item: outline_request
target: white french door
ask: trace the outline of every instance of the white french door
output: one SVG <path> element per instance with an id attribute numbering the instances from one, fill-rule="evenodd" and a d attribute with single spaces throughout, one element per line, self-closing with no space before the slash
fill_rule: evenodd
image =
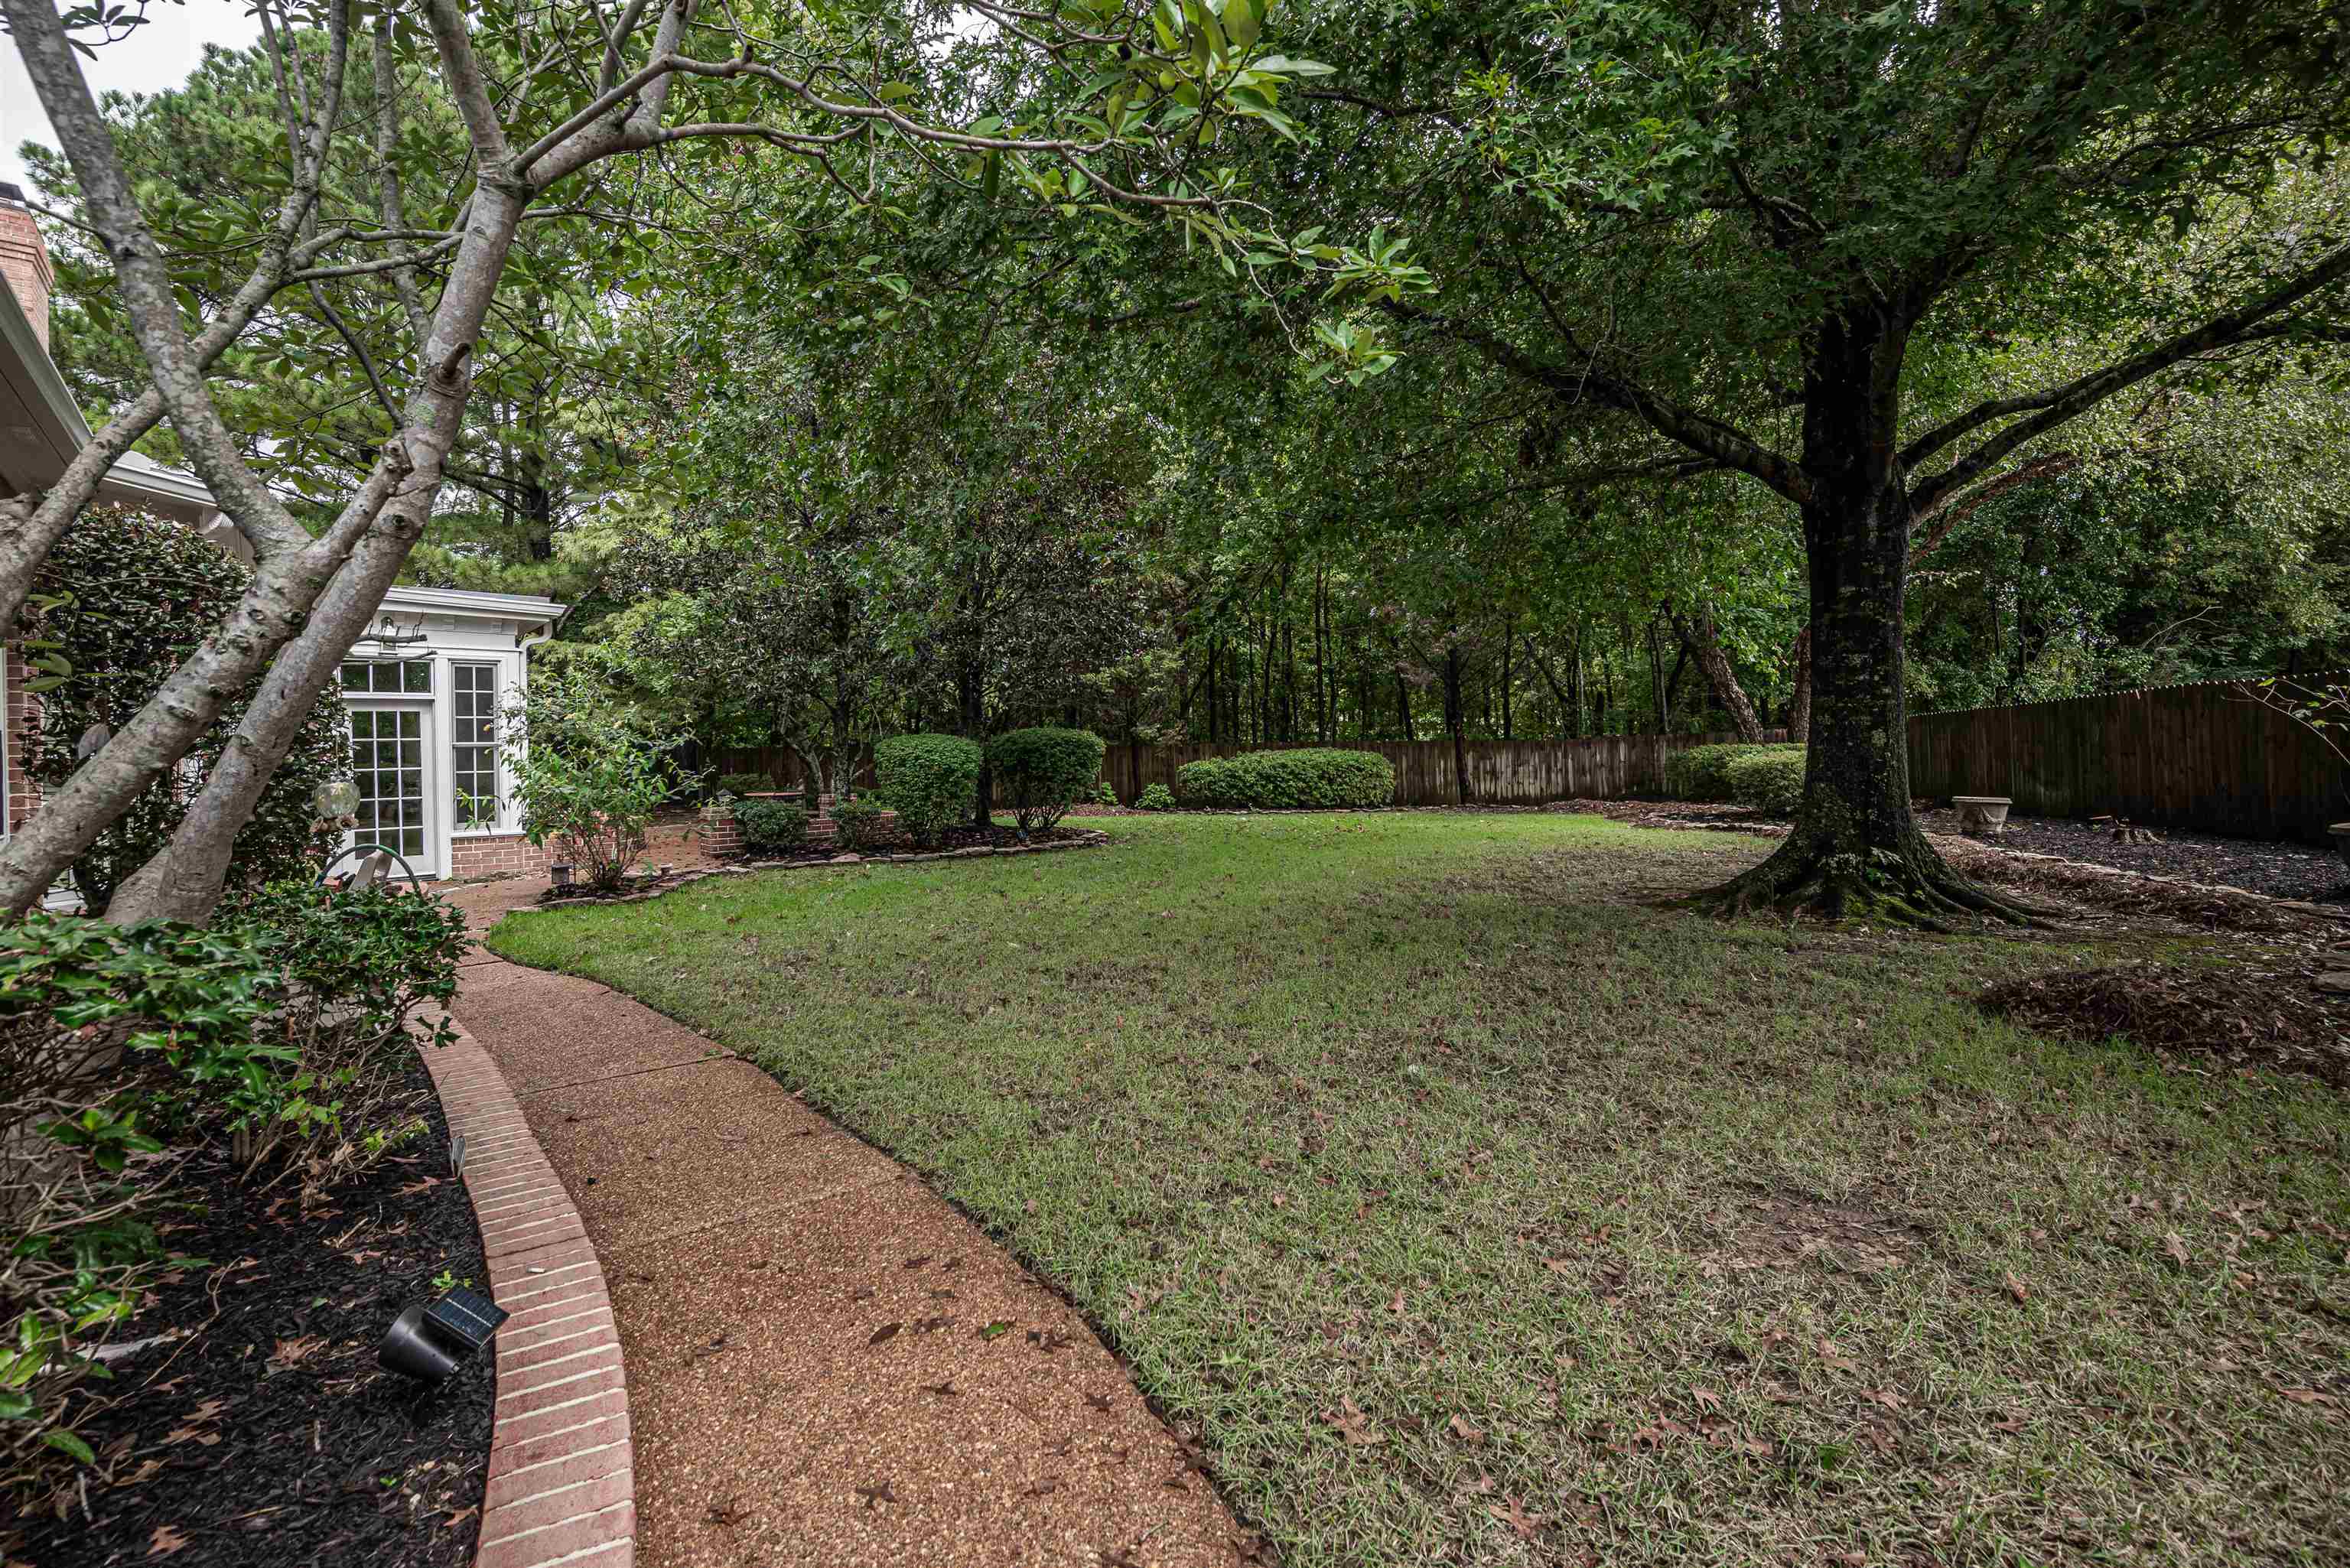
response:
<path id="1" fill-rule="evenodd" d="M 440 875 L 435 854 L 434 792 L 430 788 L 432 761 L 431 709 L 423 704 L 380 705 L 354 703 L 348 706 L 352 773 L 359 797 L 353 843 L 383 845 L 404 857 L 420 876 Z"/>

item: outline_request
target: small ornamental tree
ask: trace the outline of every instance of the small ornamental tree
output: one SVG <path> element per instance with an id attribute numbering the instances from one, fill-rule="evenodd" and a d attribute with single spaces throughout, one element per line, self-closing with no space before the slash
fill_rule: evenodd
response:
<path id="1" fill-rule="evenodd" d="M 946 734 L 915 734 L 885 740 L 877 748 L 875 768 L 879 792 L 897 813 L 898 822 L 920 845 L 935 845 L 947 828 L 970 815 L 983 761 L 982 747 L 972 741 Z"/>
<path id="2" fill-rule="evenodd" d="M 668 759 L 684 737 L 651 732 L 590 675 L 549 671 L 506 707 L 505 746 L 526 838 L 536 846 L 552 846 L 590 888 L 616 887 L 645 848 L 646 833 L 655 811 L 688 783 Z"/>
<path id="3" fill-rule="evenodd" d="M 1022 831 L 1052 827 L 1071 806 L 1090 794 L 1099 773 L 1106 748 L 1102 738 L 1089 731 L 1042 727 L 1011 732 L 994 738 L 987 747 L 987 760 L 993 775 L 993 784 L 1014 812 Z"/>
<path id="4" fill-rule="evenodd" d="M 189 527 L 115 505 L 93 506 L 77 521 L 45 563 L 38 587 L 45 605 L 35 635 L 68 670 L 43 685 L 40 727 L 31 739 L 28 772 L 46 791 L 60 787 L 94 750 L 153 697 L 213 623 L 245 589 L 251 572 Z M 336 826 L 315 821 L 314 791 L 347 772 L 348 737 L 341 701 L 331 691 L 315 699 L 291 748 L 234 840 L 229 877 L 234 887 L 314 876 L 335 838 Z M 120 882 L 167 845 L 261 685 L 250 680 L 172 774 L 153 780 L 73 861 L 68 874 L 89 911 L 104 914 Z"/>

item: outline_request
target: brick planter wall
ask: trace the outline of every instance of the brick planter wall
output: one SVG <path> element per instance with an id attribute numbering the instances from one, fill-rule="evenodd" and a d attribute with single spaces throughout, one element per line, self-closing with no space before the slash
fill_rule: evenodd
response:
<path id="1" fill-rule="evenodd" d="M 452 1134 L 468 1141 L 463 1178 L 475 1210 L 495 1302 L 512 1314 L 494 1340 L 496 1392 L 490 1456 L 474 1568 L 541 1568 L 556 1563 L 591 1568 L 629 1568 L 635 1529 L 632 1443 L 622 1355 L 604 1275 L 579 1215 L 537 1142 L 512 1090 L 490 1054 L 460 1028 L 454 1043 L 424 1053 Z"/>
<path id="2" fill-rule="evenodd" d="M 457 837 L 452 840 L 450 877 L 459 879 L 502 874 L 543 875 L 551 858 L 547 848 L 533 846 L 519 834 Z"/>
<path id="3" fill-rule="evenodd" d="M 699 815 L 703 846 L 712 857 L 727 857 L 741 852 L 743 846 L 742 832 L 730 806 L 712 805 L 702 807 Z"/>
<path id="4" fill-rule="evenodd" d="M 725 858 L 741 854 L 744 847 L 742 833 L 730 806 L 712 805 L 701 807 L 700 819 L 705 850 L 714 858 Z M 807 823 L 807 842 L 813 848 L 833 845 L 838 837 L 838 826 L 829 814 L 834 795 L 820 795 L 817 813 Z M 879 822 L 885 827 L 893 826 L 897 819 L 894 811 L 884 810 Z M 756 794 L 747 798 L 785 798 L 798 801 L 796 794 L 774 796 Z"/>

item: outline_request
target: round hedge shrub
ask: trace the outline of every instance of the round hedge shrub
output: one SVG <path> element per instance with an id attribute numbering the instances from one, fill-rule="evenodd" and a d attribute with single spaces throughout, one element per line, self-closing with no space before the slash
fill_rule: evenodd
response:
<path id="1" fill-rule="evenodd" d="M 1185 764 L 1178 772 L 1174 794 L 1183 805 L 1198 808 L 1230 808 L 1247 805 L 1232 759 L 1210 758 Z"/>
<path id="2" fill-rule="evenodd" d="M 875 764 L 878 791 L 898 813 L 898 821 L 920 846 L 938 844 L 946 829 L 967 818 L 972 810 L 983 752 L 976 742 L 958 736 L 927 733 L 897 737 L 882 742 L 877 749 Z"/>
<path id="3" fill-rule="evenodd" d="M 860 851 L 878 846 L 889 834 L 889 824 L 884 820 L 888 808 L 869 797 L 836 803 L 831 813 L 841 840 L 847 848 Z"/>
<path id="4" fill-rule="evenodd" d="M 804 805 L 780 799 L 746 799 L 736 802 L 733 808 L 734 820 L 741 831 L 745 851 L 770 855 L 797 850 L 806 843 L 809 815 Z"/>
<path id="5" fill-rule="evenodd" d="M 1728 796 L 1733 803 L 1774 815 L 1794 815 L 1802 799 L 1807 760 L 1804 747 L 1755 748 L 1748 754 L 1731 760 L 1726 770 Z"/>
<path id="6" fill-rule="evenodd" d="M 1196 806 L 1257 809 L 1375 807 L 1391 804 L 1395 786 L 1393 765 L 1379 753 L 1331 748 L 1304 748 L 1291 750 L 1249 753 L 1227 759 L 1208 759 L 1187 765 L 1178 772 L 1177 794 L 1184 804 Z"/>
<path id="7" fill-rule="evenodd" d="M 1010 732 L 991 741 L 986 751 L 996 794 L 1014 810 L 1023 831 L 1053 826 L 1069 807 L 1089 795 L 1099 774 L 1106 749 L 1103 740 L 1090 731 L 1042 727 Z"/>
<path id="8" fill-rule="evenodd" d="M 1666 794 L 1674 798 L 1704 802 L 1733 802 L 1729 770 L 1741 760 L 1751 756 L 1793 754 L 1800 758 L 1805 750 L 1801 744 L 1731 742 L 1699 746 L 1669 753 L 1665 765 Z"/>
<path id="9" fill-rule="evenodd" d="M 1177 803 L 1174 795 L 1164 784 L 1154 783 L 1144 789 L 1133 803 L 1136 810 L 1157 812 L 1175 809 Z"/>

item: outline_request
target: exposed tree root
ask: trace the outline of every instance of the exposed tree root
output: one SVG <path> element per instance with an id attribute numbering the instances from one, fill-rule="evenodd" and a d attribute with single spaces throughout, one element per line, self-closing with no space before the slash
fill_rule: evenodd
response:
<path id="1" fill-rule="evenodd" d="M 2044 927 L 2054 912 L 1988 890 L 1951 869 L 1919 836 L 1899 848 L 1838 849 L 1824 836 L 1804 834 L 1799 827 L 1768 860 L 1725 883 L 1681 900 L 1681 906 L 1731 919 L 1771 911 L 1790 919 L 1810 918 L 1829 922 L 1860 919 L 1946 933 L 1991 922 L 2024 927 Z"/>

